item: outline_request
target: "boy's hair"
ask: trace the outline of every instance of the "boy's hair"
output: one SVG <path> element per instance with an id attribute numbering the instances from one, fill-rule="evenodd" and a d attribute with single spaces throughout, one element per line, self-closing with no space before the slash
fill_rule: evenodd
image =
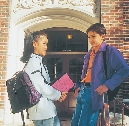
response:
<path id="1" fill-rule="evenodd" d="M 34 40 L 36 43 L 41 36 L 46 36 L 47 38 L 47 34 L 42 30 L 40 31 L 38 31 L 31 33 L 24 38 L 24 48 L 23 55 L 20 60 L 24 63 L 28 62 L 29 59 L 31 54 L 34 53 L 34 49 L 33 44 Z"/>
<path id="2" fill-rule="evenodd" d="M 103 24 L 99 23 L 96 23 L 92 25 L 86 30 L 87 35 L 88 33 L 88 32 L 92 31 L 97 33 L 101 35 L 104 34 L 106 35 L 106 29 Z"/>

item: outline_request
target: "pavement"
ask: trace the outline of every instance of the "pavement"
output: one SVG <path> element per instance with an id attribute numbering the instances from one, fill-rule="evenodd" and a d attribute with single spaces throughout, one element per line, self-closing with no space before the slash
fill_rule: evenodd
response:
<path id="1" fill-rule="evenodd" d="M 122 126 L 122 114 L 116 113 L 115 114 L 115 121 L 116 121 L 114 125 L 114 113 L 112 112 L 110 112 L 110 122 L 111 126 L 115 126 L 113 125 L 118 126 Z M 129 116 L 124 115 L 123 124 L 123 126 L 129 126 Z"/>
<path id="2" fill-rule="evenodd" d="M 71 120 L 71 118 L 66 117 L 62 117 L 60 118 L 62 125 L 63 126 L 70 126 Z M 117 113 L 115 114 L 116 116 L 115 121 L 116 119 L 115 125 L 118 126 L 122 126 L 122 114 Z M 129 126 L 129 116 L 124 115 L 123 126 Z M 109 116 L 110 114 L 110 121 L 111 125 L 109 126 L 114 126 L 114 113 L 110 112 Z M 34 126 L 32 120 L 31 122 L 28 118 L 26 121 L 26 126 Z M 1 126 L 22 126 L 22 124 L 13 124 L 11 125 L 0 125 Z"/>
<path id="3" fill-rule="evenodd" d="M 62 125 L 63 126 L 70 126 L 70 121 L 61 121 Z M 9 125 L 0 125 L 1 126 L 24 126 L 22 124 L 11 124 Z M 25 126 L 35 126 L 32 124 L 27 124 Z"/>
<path id="4" fill-rule="evenodd" d="M 66 118 L 62 117 L 60 118 L 62 126 L 70 126 L 71 120 L 70 118 Z M 33 122 L 28 119 L 25 121 L 26 125 L 24 126 L 34 126 Z M 12 124 L 0 125 L 1 126 L 23 126 L 22 123 L 18 123 L 20 124 Z"/>

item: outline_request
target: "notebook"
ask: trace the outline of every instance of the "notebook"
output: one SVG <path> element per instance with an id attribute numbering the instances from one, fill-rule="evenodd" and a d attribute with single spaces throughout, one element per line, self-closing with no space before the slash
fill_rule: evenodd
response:
<path id="1" fill-rule="evenodd" d="M 53 81 L 51 82 L 51 86 L 58 90 L 62 92 L 68 92 L 74 85 L 73 81 L 72 80 L 67 73 L 64 73 L 64 74 L 60 76 Z"/>

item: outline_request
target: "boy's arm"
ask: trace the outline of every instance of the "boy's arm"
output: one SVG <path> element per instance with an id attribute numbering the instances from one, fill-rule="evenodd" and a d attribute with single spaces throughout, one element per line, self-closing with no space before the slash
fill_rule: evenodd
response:
<path id="1" fill-rule="evenodd" d="M 109 54 L 109 59 L 108 57 L 109 60 L 107 64 L 111 64 L 107 66 L 108 70 L 107 68 L 107 72 L 111 71 L 109 70 L 114 71 L 113 75 L 104 83 L 107 88 L 111 90 L 113 90 L 118 86 L 126 79 L 129 74 L 129 67 L 124 59 L 124 57 L 122 55 L 116 48 L 113 47 L 112 46 L 108 52 L 109 52 L 108 56 Z M 107 73 L 107 75 L 110 74 L 110 73 Z"/>

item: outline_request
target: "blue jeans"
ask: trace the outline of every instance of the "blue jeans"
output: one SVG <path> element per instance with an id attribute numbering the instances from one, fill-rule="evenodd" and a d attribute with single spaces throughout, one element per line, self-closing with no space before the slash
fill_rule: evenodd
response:
<path id="1" fill-rule="evenodd" d="M 87 87 L 82 86 L 79 93 L 77 98 L 77 102 L 76 107 L 74 111 L 71 123 L 71 126 L 96 126 L 97 124 L 98 117 L 99 113 L 99 110 L 92 110 L 91 92 L 91 86 L 85 86 Z"/>
<path id="2" fill-rule="evenodd" d="M 35 126 L 62 126 L 58 117 L 59 116 L 55 116 L 55 117 L 49 119 L 39 120 L 33 120 Z"/>

